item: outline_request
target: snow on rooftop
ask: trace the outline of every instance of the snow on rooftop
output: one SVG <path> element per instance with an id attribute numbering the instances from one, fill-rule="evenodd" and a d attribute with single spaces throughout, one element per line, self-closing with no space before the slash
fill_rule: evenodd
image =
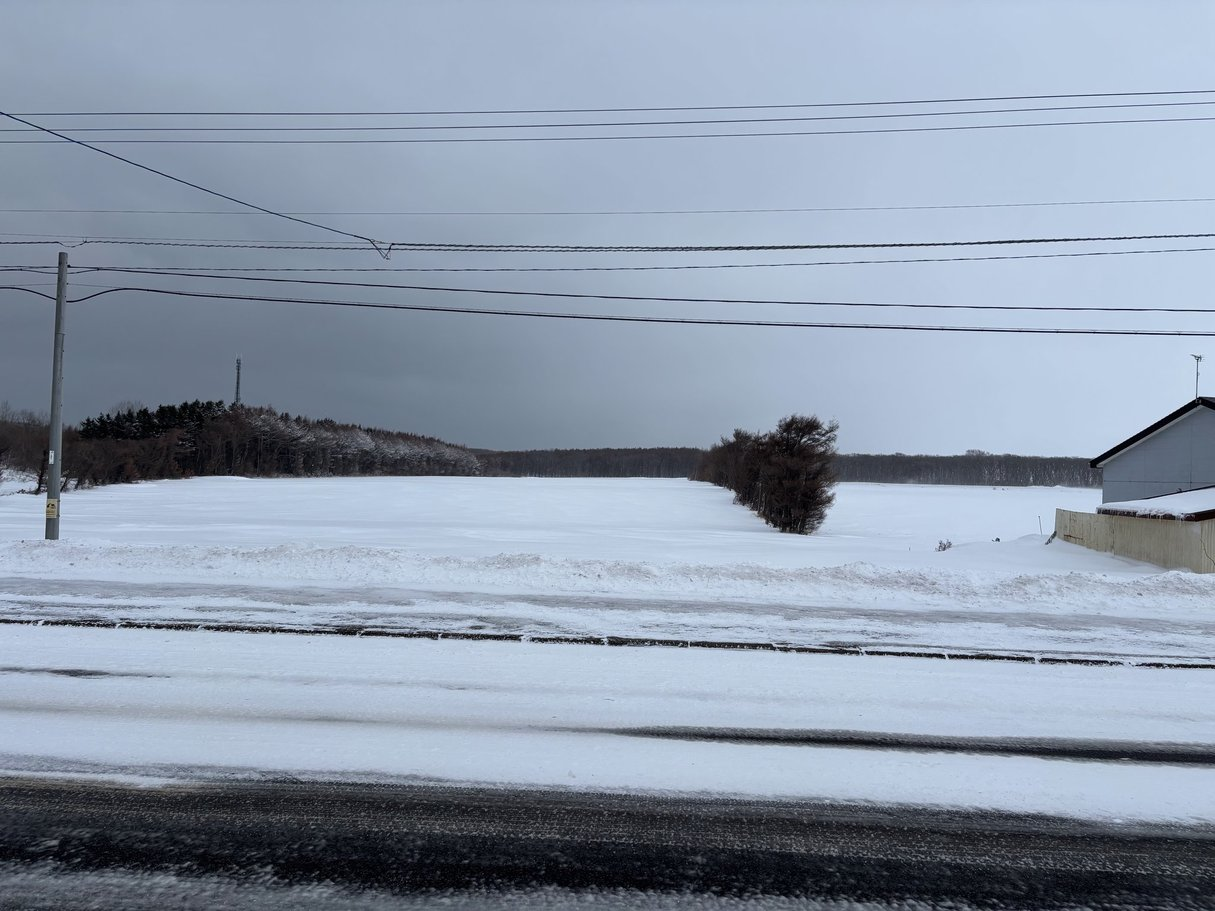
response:
<path id="1" fill-rule="evenodd" d="M 1104 514 L 1157 518 L 1168 518 L 1186 521 L 1196 521 L 1215 518 L 1215 486 L 1161 496 L 1127 501 L 1106 503 L 1098 507 L 1098 512 Z"/>

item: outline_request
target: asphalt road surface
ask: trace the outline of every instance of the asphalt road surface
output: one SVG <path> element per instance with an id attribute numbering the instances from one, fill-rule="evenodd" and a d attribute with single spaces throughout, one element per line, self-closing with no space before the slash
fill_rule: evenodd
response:
<path id="1" fill-rule="evenodd" d="M 465 788 L 301 782 L 186 784 L 156 788 L 14 777 L 0 780 L 0 909 L 182 908 L 378 909 L 400 907 L 487 908 L 1092 908 L 1215 908 L 1215 830 L 1093 824 L 1038 818 L 820 804 Z"/>

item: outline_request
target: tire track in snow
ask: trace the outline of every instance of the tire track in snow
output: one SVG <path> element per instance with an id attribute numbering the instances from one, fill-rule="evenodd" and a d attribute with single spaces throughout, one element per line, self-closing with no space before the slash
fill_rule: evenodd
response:
<path id="1" fill-rule="evenodd" d="M 1128 741 L 1032 737 L 985 737 L 846 730 L 668 727 L 604 728 L 601 732 L 636 737 L 741 744 L 818 747 L 840 747 L 915 752 L 941 752 L 1091 761 L 1215 766 L 1215 746 L 1205 744 L 1132 742 Z"/>

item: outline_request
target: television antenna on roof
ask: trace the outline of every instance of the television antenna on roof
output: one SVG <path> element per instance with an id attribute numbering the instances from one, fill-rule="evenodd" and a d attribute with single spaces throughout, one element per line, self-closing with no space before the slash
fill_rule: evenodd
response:
<path id="1" fill-rule="evenodd" d="M 1199 365 L 1203 359 L 1203 355 L 1197 354 L 1191 354 L 1195 361 L 1195 400 L 1199 399 Z"/>

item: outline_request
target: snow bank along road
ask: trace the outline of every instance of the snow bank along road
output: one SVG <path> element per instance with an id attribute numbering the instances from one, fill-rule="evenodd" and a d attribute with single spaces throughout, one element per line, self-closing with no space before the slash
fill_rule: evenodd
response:
<path id="1" fill-rule="evenodd" d="M 962 652 L 980 651 L 1135 661 L 1209 662 L 1215 654 L 1215 577 L 1165 571 L 1057 542 L 1044 546 L 1055 508 L 1092 509 L 1100 494 L 1091 490 L 841 484 L 826 526 L 815 537 L 779 536 L 713 486 L 673 480 L 454 478 L 248 479 L 211 478 L 103 488 L 64 496 L 63 542 L 41 542 L 40 502 L 26 495 L 0 496 L 0 617 L 9 619 L 316 628 L 320 627 L 546 637 L 623 637 Z"/>
<path id="2" fill-rule="evenodd" d="M 1053 666 L 698 650 L 658 649 L 9 626 L 0 640 L 0 766 L 12 774 L 99 776 L 148 782 L 288 778 L 318 780 L 503 782 L 539 788 L 732 794 L 769 799 L 801 798 L 979 809 L 1097 819 L 1215 825 L 1215 675 L 1205 671 Z"/>

